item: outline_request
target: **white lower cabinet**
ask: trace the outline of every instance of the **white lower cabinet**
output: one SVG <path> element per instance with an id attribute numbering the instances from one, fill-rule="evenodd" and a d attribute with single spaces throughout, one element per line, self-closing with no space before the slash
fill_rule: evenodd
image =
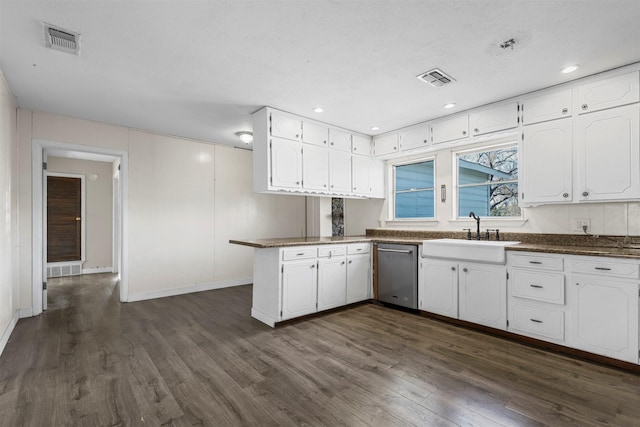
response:
<path id="1" fill-rule="evenodd" d="M 370 243 L 352 243 L 350 244 L 331 244 L 315 246 L 306 246 L 256 249 L 254 256 L 254 271 L 253 296 L 251 313 L 253 317 L 272 327 L 278 322 L 360 301 L 369 299 L 371 294 L 371 272 Z"/>
<path id="2" fill-rule="evenodd" d="M 506 287 L 506 268 L 503 266 L 487 265 L 471 263 L 460 263 L 459 268 L 459 319 L 498 329 L 506 330 L 507 316 L 506 302 L 507 298 Z"/>
<path id="3" fill-rule="evenodd" d="M 426 259 L 421 261 L 421 267 L 419 276 L 419 309 L 437 314 L 454 318 L 458 318 L 458 279 L 457 262 Z"/>

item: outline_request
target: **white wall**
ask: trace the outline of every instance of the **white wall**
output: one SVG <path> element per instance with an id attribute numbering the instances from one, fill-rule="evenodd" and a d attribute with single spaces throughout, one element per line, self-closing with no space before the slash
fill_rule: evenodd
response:
<path id="1" fill-rule="evenodd" d="M 18 248 L 17 191 L 17 147 L 16 124 L 16 104 L 2 73 L 0 69 L 0 205 L 4 208 L 0 220 L 0 352 L 1 354 L 18 318 L 19 299 L 18 276 Z"/>
<path id="2" fill-rule="evenodd" d="M 85 199 L 86 215 L 85 219 L 86 229 L 86 259 L 82 269 L 109 269 L 113 266 L 112 259 L 112 223 L 113 211 L 112 202 L 113 192 L 112 163 L 48 156 L 47 163 L 49 172 L 81 174 L 85 176 Z M 89 177 L 93 174 L 97 174 L 96 180 Z"/>
<path id="3" fill-rule="evenodd" d="M 505 220 L 482 218 L 482 228 L 498 228 L 502 231 L 510 232 L 569 234 L 580 234 L 581 232 L 572 230 L 573 218 L 589 218 L 591 222 L 591 233 L 607 235 L 640 235 L 640 202 L 620 202 L 618 203 L 590 203 L 555 205 L 547 205 L 535 207 L 523 208 L 523 220 L 509 219 Z M 436 219 L 428 221 L 389 221 L 389 201 L 369 200 L 347 200 L 345 221 L 348 234 L 360 234 L 367 228 L 385 227 L 403 229 L 418 229 L 448 231 L 460 231 L 464 228 L 475 228 L 475 222 L 471 219 L 454 219 L 453 206 L 453 153 L 460 148 L 451 148 L 407 158 L 435 157 L 436 165 Z M 439 193 L 441 184 L 447 185 L 447 200 L 443 204 L 440 200 Z"/>
<path id="4" fill-rule="evenodd" d="M 261 195 L 252 192 L 252 152 L 176 137 L 156 134 L 90 121 L 19 109 L 18 114 L 18 130 L 20 173 L 20 303 L 27 313 L 32 303 L 31 255 L 31 140 L 36 139 L 128 151 L 129 195 L 129 258 L 129 301 L 252 282 L 253 249 L 228 244 L 229 238 L 242 239 L 261 237 L 299 237 L 305 233 L 304 197 Z"/>

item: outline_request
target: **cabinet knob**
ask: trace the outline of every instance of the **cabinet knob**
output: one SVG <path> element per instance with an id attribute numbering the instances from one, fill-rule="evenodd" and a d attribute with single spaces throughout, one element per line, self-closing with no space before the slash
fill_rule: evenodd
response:
<path id="1" fill-rule="evenodd" d="M 327 142 L 328 141 L 324 140 L 323 143 L 326 144 Z"/>
<path id="2" fill-rule="evenodd" d="M 331 185 L 331 188 L 334 188 L 334 185 Z"/>
<path id="3" fill-rule="evenodd" d="M 468 272 L 468 269 L 467 268 L 463 268 L 463 272 L 466 272 L 464 273 Z"/>
<path id="4" fill-rule="evenodd" d="M 588 105 L 585 103 L 584 105 L 583 103 L 581 107 L 583 111 L 586 111 L 588 109 Z"/>
<path id="5" fill-rule="evenodd" d="M 561 110 L 562 114 L 567 114 L 568 112 L 568 108 L 564 108 Z"/>
<path id="6" fill-rule="evenodd" d="M 475 127 L 474 132 L 478 133 L 480 131 L 478 130 L 480 129 L 476 128 Z"/>
<path id="7" fill-rule="evenodd" d="M 398 148 L 395 146 L 394 145 L 393 150 L 396 150 Z"/>
<path id="8" fill-rule="evenodd" d="M 353 147 L 353 151 L 357 151 L 357 147 Z"/>
<path id="9" fill-rule="evenodd" d="M 569 194 L 565 192 L 565 193 L 562 194 L 563 198 L 568 198 L 569 196 Z"/>
<path id="10" fill-rule="evenodd" d="M 332 142 L 329 144 L 333 146 L 334 144 L 334 142 Z"/>
<path id="11" fill-rule="evenodd" d="M 583 193 L 582 191 L 582 196 L 587 197 L 589 194 L 589 192 L 585 191 Z"/>
<path id="12" fill-rule="evenodd" d="M 462 131 L 462 135 L 465 136 L 467 133 L 467 131 Z"/>
<path id="13" fill-rule="evenodd" d="M 455 267 L 451 267 L 451 270 L 454 271 L 457 269 Z"/>
<path id="14" fill-rule="evenodd" d="M 353 187 L 354 192 L 356 189 L 357 191 L 357 187 Z"/>
<path id="15" fill-rule="evenodd" d="M 426 144 L 427 143 L 427 139 L 424 139 L 423 142 L 424 143 Z"/>
<path id="16" fill-rule="evenodd" d="M 296 134 L 295 137 L 298 138 L 301 136 L 298 134 Z"/>
<path id="17" fill-rule="evenodd" d="M 309 267 L 312 268 L 312 269 L 316 267 L 316 265 L 314 264 Z"/>
<path id="18" fill-rule="evenodd" d="M 345 262 L 343 261 L 342 260 L 341 265 L 345 265 Z"/>
<path id="19" fill-rule="evenodd" d="M 300 183 L 300 181 L 296 181 L 296 185 L 299 185 Z"/>
<path id="20" fill-rule="evenodd" d="M 349 260 L 349 264 L 352 264 L 352 260 Z"/>
<path id="21" fill-rule="evenodd" d="M 323 184 L 324 187 L 327 187 L 327 184 Z"/>

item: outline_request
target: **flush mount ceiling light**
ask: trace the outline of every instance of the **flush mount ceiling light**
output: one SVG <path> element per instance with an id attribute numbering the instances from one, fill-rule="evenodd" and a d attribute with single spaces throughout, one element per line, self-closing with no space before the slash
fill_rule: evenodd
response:
<path id="1" fill-rule="evenodd" d="M 571 73 L 577 70 L 578 68 L 578 66 L 576 65 L 572 65 L 566 67 L 561 70 L 562 73 L 565 74 Z"/>
<path id="2" fill-rule="evenodd" d="M 240 140 L 241 141 L 246 144 L 250 144 L 253 140 L 253 133 L 248 131 L 239 131 L 241 132 L 236 132 L 236 135 Z"/>
<path id="3" fill-rule="evenodd" d="M 46 47 L 56 50 L 79 55 L 80 49 L 80 34 L 75 32 L 46 23 L 42 23 L 44 35 L 44 39 Z"/>
<path id="4" fill-rule="evenodd" d="M 455 107 L 457 105 L 454 103 L 448 103 L 443 106 L 446 109 L 450 109 Z"/>
<path id="5" fill-rule="evenodd" d="M 322 113 L 324 111 L 322 107 L 319 106 L 313 109 L 313 111 L 317 113 Z"/>
<path id="6" fill-rule="evenodd" d="M 427 83 L 428 83 L 434 87 L 441 87 L 450 84 L 456 80 L 439 69 L 435 68 L 431 70 L 421 74 L 417 76 L 418 79 Z"/>

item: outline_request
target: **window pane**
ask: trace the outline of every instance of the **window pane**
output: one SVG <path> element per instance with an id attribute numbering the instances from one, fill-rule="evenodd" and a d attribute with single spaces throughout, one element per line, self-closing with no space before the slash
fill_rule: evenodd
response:
<path id="1" fill-rule="evenodd" d="M 434 190 L 423 190 L 396 194 L 395 201 L 395 218 L 434 218 Z"/>
<path id="2" fill-rule="evenodd" d="M 520 216 L 521 212 L 518 206 L 518 153 L 517 146 L 488 151 L 463 154 L 458 156 L 458 211 L 458 217 L 467 217 L 471 211 L 480 216 Z"/>
<path id="3" fill-rule="evenodd" d="M 434 188 L 434 163 L 432 160 L 424 162 L 397 166 L 395 168 L 395 190 L 399 191 L 415 189 L 419 189 Z"/>

